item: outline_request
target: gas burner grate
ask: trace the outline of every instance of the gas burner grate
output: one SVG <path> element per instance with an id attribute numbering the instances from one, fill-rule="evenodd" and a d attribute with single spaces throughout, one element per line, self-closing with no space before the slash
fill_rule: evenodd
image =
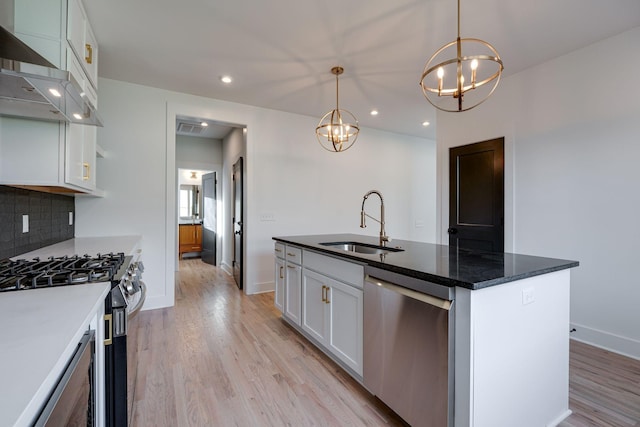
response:
<path id="1" fill-rule="evenodd" d="M 21 259 L 13 261 L 8 259 L 0 260 L 0 291 L 6 291 L 81 284 L 95 282 L 103 282 L 112 280 L 125 259 L 124 253 L 110 253 L 93 256 L 86 254 L 82 256 L 76 255 L 72 256 L 50 257 L 45 260 L 38 258 L 30 260 Z"/>

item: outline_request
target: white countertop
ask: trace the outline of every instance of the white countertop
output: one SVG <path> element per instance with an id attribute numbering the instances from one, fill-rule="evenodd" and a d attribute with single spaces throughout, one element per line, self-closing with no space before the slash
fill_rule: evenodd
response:
<path id="1" fill-rule="evenodd" d="M 36 257 L 44 258 L 52 256 L 77 255 L 83 255 L 87 254 L 93 256 L 99 253 L 105 254 L 111 252 L 117 253 L 123 252 L 127 255 L 135 255 L 135 252 L 140 250 L 140 246 L 141 236 L 109 236 L 107 237 L 83 237 L 70 239 L 65 241 L 13 257 L 12 259 L 30 259 Z"/>
<path id="2" fill-rule="evenodd" d="M 6 292 L 0 294 L 0 340 L 1 345 L 0 360 L 0 426 L 22 426 L 30 425 L 48 396 L 94 316 L 101 307 L 110 288 L 110 283 L 92 283 L 90 284 Z"/>

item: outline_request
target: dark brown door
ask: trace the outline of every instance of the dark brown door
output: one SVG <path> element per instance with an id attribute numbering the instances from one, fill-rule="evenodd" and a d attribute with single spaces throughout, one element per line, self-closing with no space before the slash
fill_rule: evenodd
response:
<path id="1" fill-rule="evenodd" d="M 217 185 L 216 171 L 202 176 L 203 208 L 203 222 L 201 258 L 203 262 L 216 266 L 216 225 L 217 221 L 216 212 L 216 183 Z"/>
<path id="2" fill-rule="evenodd" d="M 453 247 L 487 251 L 504 252 L 504 137 L 463 146 L 450 148 L 450 172 L 449 245 Z"/>
<path id="3" fill-rule="evenodd" d="M 242 272 L 243 256 L 243 160 L 241 156 L 233 166 L 233 173 L 232 177 L 233 183 L 233 228 L 234 232 L 233 247 L 233 276 L 239 289 L 243 289 L 243 276 Z"/>

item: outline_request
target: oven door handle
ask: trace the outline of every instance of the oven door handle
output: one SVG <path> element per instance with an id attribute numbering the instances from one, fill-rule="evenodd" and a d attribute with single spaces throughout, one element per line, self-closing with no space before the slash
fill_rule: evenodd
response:
<path id="1" fill-rule="evenodd" d="M 128 318 L 130 319 L 136 316 L 141 309 L 145 301 L 146 297 L 147 288 L 145 283 L 142 281 L 140 281 L 140 295 L 141 293 L 140 299 L 137 304 L 128 314 Z"/>

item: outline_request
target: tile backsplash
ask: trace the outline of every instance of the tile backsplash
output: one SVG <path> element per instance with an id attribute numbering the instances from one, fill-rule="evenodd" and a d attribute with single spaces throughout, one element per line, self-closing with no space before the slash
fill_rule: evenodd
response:
<path id="1" fill-rule="evenodd" d="M 0 186 L 0 259 L 11 257 L 62 241 L 74 238 L 74 226 L 69 224 L 69 212 L 73 213 L 74 224 L 75 224 L 75 198 L 71 196 L 52 194 L 3 186 Z M 23 233 L 23 215 L 28 215 L 29 232 Z"/>

